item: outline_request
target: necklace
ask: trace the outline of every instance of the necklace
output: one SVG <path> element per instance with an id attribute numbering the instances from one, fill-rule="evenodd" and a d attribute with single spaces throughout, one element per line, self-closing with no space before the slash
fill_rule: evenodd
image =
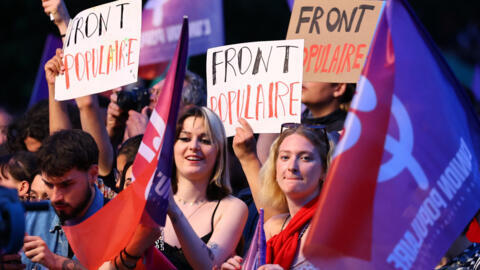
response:
<path id="1" fill-rule="evenodd" d="M 175 197 L 174 195 L 174 197 L 178 202 L 180 204 L 185 205 L 183 206 L 187 205 L 191 206 L 199 204 L 206 202 L 206 199 L 202 199 L 191 201 L 190 202 L 183 199 L 179 197 Z"/>
<path id="2" fill-rule="evenodd" d="M 162 251 L 164 251 L 164 227 L 162 227 L 160 236 L 155 242 L 155 244 L 156 248 Z M 201 200 L 203 201 L 199 201 L 195 202 L 195 204 L 201 203 L 200 204 L 200 205 L 186 217 L 186 218 L 188 222 L 189 218 L 193 216 L 198 210 L 204 206 L 207 202 L 206 200 Z M 180 202 L 181 199 L 178 198 Z M 194 203 L 191 204 L 192 206 Z M 183 215 L 183 210 L 182 213 Z"/>

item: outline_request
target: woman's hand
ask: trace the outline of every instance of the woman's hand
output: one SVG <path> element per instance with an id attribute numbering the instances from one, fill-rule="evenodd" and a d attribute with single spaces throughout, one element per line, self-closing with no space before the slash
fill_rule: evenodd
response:
<path id="1" fill-rule="evenodd" d="M 45 72 L 46 80 L 48 85 L 53 86 L 55 85 L 55 79 L 59 74 L 63 74 L 64 72 L 64 68 L 62 60 L 63 56 L 63 50 L 61 49 L 57 49 L 56 51 L 56 55 L 51 58 L 45 65 L 44 70 L 45 68 Z"/>
<path id="2" fill-rule="evenodd" d="M 256 142 L 254 137 L 252 128 L 245 119 L 241 118 L 240 117 L 239 122 L 242 126 L 236 128 L 236 134 L 233 139 L 233 147 L 235 154 L 240 161 L 241 162 L 247 160 L 253 159 L 257 159 L 256 152 Z"/>
<path id="3" fill-rule="evenodd" d="M 243 258 L 239 256 L 235 255 L 234 257 L 229 258 L 226 262 L 221 265 L 221 270 L 239 270 L 242 268 Z"/>

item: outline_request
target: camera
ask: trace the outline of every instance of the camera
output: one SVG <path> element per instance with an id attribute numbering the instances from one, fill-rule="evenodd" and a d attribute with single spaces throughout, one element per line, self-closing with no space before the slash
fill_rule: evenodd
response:
<path id="1" fill-rule="evenodd" d="M 142 109 L 150 104 L 150 93 L 147 88 L 134 88 L 130 90 L 124 90 L 117 93 L 117 104 L 124 112 L 128 112 L 130 110 L 134 110 L 140 113 Z"/>

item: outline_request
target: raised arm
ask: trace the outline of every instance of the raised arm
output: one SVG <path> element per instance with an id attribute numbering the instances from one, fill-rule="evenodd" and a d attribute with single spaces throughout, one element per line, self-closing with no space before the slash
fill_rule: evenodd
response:
<path id="1" fill-rule="evenodd" d="M 261 163 L 257 156 L 256 147 L 256 143 L 252 129 L 246 120 L 240 118 L 239 122 L 243 126 L 236 128 L 236 134 L 233 140 L 233 147 L 235 154 L 239 160 L 248 182 L 257 210 L 264 208 L 265 221 L 271 217 L 282 213 L 281 211 L 266 204 L 264 202 L 261 198 L 261 181 L 259 175 L 261 167 Z"/>
<path id="2" fill-rule="evenodd" d="M 59 32 L 62 37 L 62 41 L 64 41 L 66 32 L 68 27 L 68 24 L 70 20 L 70 16 L 63 0 L 42 0 L 42 5 L 46 14 L 54 19 L 53 21 L 59 30 Z"/>
<path id="3" fill-rule="evenodd" d="M 55 77 L 60 74 L 63 74 L 64 70 L 63 64 L 62 62 L 63 52 L 60 48 L 56 50 L 56 55 L 49 60 L 45 65 L 45 72 L 49 93 L 49 124 L 50 134 L 63 129 L 71 129 L 71 124 L 68 116 L 67 105 L 65 102 L 55 100 Z"/>
<path id="4" fill-rule="evenodd" d="M 81 97 L 76 99 L 77 105 L 79 109 L 82 129 L 91 135 L 94 139 L 99 149 L 99 175 L 105 176 L 109 174 L 113 165 L 114 155 L 113 148 L 108 135 L 105 125 L 101 120 L 102 119 L 97 96 L 95 95 Z"/>
<path id="5" fill-rule="evenodd" d="M 199 238 L 182 212 L 178 207 L 173 199 L 170 199 L 168 211 L 169 216 L 176 234 L 186 258 L 190 265 L 196 266 L 195 269 L 206 269 L 210 270 L 213 266 L 222 264 L 229 256 L 233 255 L 235 248 L 238 243 L 248 216 L 248 211 L 246 205 L 240 200 L 230 196 L 222 200 L 217 213 L 219 220 L 215 224 L 213 233 L 207 245 Z"/>

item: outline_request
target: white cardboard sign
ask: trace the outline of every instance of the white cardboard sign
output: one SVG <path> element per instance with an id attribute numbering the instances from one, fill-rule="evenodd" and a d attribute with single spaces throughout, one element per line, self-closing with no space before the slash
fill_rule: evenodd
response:
<path id="1" fill-rule="evenodd" d="M 278 133 L 283 122 L 300 122 L 301 108 L 301 99 L 303 68 L 303 60 L 304 40 L 283 40 L 281 41 L 270 41 L 245 43 L 212 48 L 207 51 L 207 89 L 208 95 L 207 106 L 218 115 L 224 124 L 227 136 L 235 136 L 235 128 L 239 126 L 238 119 L 243 118 L 247 120 L 255 133 Z"/>
<path id="2" fill-rule="evenodd" d="M 64 54 L 63 61 L 65 69 L 64 75 L 57 76 L 55 83 L 55 100 L 65 100 L 101 92 L 137 81 L 139 58 L 141 27 L 141 0 L 120 0 L 87 9 L 81 12 L 70 21 L 64 43 Z"/>

